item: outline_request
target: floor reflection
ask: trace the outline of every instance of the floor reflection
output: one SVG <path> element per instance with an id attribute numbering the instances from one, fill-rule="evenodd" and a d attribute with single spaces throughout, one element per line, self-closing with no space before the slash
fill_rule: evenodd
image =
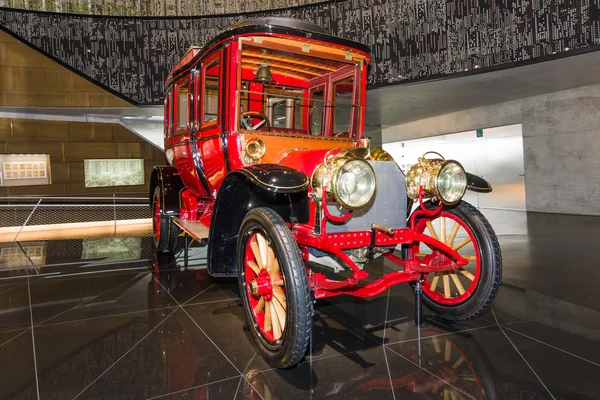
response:
<path id="1" fill-rule="evenodd" d="M 297 368 L 277 371 L 264 361 L 252 343 L 235 280 L 213 279 L 206 271 L 206 248 L 193 244 L 186 264 L 180 243 L 176 255 L 156 254 L 149 235 L 61 240 L 37 240 L 0 244 L 0 365 L 7 366 L 0 377 L 0 399 L 38 398 L 49 399 L 97 398 L 304 399 L 310 398 L 353 399 L 596 399 L 600 389 L 597 377 L 600 372 L 600 307 L 594 285 L 593 243 L 600 236 L 600 218 L 517 214 L 495 210 L 489 216 L 498 228 L 504 256 L 504 282 L 492 308 L 476 320 L 451 323 L 437 318 L 425 308 L 425 323 L 420 329 L 413 324 L 413 294 L 408 285 L 398 285 L 373 298 L 361 299 L 346 296 L 320 300 L 315 306 L 314 327 L 308 354 Z"/>

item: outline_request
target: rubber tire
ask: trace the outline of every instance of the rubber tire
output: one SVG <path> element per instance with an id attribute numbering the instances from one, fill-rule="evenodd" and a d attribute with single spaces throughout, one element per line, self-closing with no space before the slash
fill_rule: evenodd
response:
<path id="1" fill-rule="evenodd" d="M 154 216 L 155 212 L 156 200 L 158 196 L 158 199 L 161 210 L 163 207 L 161 200 L 161 191 L 160 187 L 156 187 L 154 191 L 152 206 L 153 239 L 157 252 L 169 252 L 173 253 L 176 249 L 180 232 L 180 228 L 172 222 L 170 218 L 166 217 L 161 217 L 160 230 L 160 239 L 156 241 L 156 225 Z"/>
<path id="2" fill-rule="evenodd" d="M 280 215 L 268 208 L 256 208 L 249 211 L 242 222 L 238 237 L 237 250 L 237 264 L 239 289 L 248 322 L 250 332 L 262 356 L 272 365 L 278 368 L 289 368 L 298 364 L 306 354 L 312 327 L 313 305 L 311 301 L 305 268 L 301 253 L 288 227 Z M 278 344 L 273 345 L 266 340 L 255 323 L 249 303 L 246 287 L 244 262 L 246 243 L 254 232 L 260 232 L 271 242 L 282 272 L 284 276 L 287 308 L 286 313 L 286 328 Z"/>
<path id="3" fill-rule="evenodd" d="M 480 211 L 464 200 L 454 206 L 444 206 L 444 211 L 453 214 L 459 218 L 471 229 L 479 247 L 482 261 L 481 266 L 481 276 L 473 295 L 463 302 L 457 305 L 449 306 L 440 304 L 434 301 L 423 292 L 423 303 L 441 318 L 452 321 L 460 321 L 472 319 L 483 313 L 494 299 L 500 287 L 502 275 L 502 256 L 498 239 L 490 224 Z M 425 203 L 427 208 L 434 208 L 429 201 Z M 417 217 L 415 223 L 422 218 L 428 218 L 427 216 Z M 415 283 L 410 283 L 413 288 Z"/>

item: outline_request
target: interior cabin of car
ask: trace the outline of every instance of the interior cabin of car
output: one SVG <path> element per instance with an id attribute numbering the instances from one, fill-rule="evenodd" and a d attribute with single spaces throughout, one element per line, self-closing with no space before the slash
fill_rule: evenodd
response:
<path id="1" fill-rule="evenodd" d="M 361 82 L 362 62 L 356 62 L 351 52 L 346 52 L 342 61 L 334 47 L 310 44 L 291 39 L 282 39 L 262 37 L 242 38 L 242 47 L 238 90 L 239 96 L 240 130 L 263 130 L 275 132 L 354 139 L 358 135 L 356 122 L 361 118 Z"/>

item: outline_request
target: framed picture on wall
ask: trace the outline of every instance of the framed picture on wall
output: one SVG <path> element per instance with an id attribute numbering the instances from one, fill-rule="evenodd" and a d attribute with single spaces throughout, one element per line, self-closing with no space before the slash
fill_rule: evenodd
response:
<path id="1" fill-rule="evenodd" d="M 100 187 L 131 186 L 143 185 L 145 183 L 144 176 L 144 159 L 86 159 L 84 162 L 85 188 Z"/>
<path id="2" fill-rule="evenodd" d="M 50 184 L 50 160 L 48 154 L 2 154 L 0 157 L 0 185 L 5 186 L 25 186 Z"/>

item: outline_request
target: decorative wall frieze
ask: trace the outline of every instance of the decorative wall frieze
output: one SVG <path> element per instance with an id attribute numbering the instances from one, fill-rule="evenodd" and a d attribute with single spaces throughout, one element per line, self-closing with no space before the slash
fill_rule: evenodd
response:
<path id="1" fill-rule="evenodd" d="M 371 46 L 373 59 L 368 80 L 370 87 L 420 79 L 446 76 L 465 71 L 515 65 L 544 59 L 561 52 L 585 49 L 600 44 L 600 0 L 579 1 L 489 0 L 404 1 L 382 0 L 342 0 L 308 5 L 291 9 L 253 13 L 253 17 L 276 15 L 308 20 L 322 26 L 334 35 L 357 41 Z M 188 18 L 158 18 L 104 17 L 28 12 L 0 8 L 0 25 L 47 54 L 137 104 L 158 104 L 162 102 L 164 82 L 168 73 L 190 45 L 202 45 L 244 17 L 240 15 Z"/>

